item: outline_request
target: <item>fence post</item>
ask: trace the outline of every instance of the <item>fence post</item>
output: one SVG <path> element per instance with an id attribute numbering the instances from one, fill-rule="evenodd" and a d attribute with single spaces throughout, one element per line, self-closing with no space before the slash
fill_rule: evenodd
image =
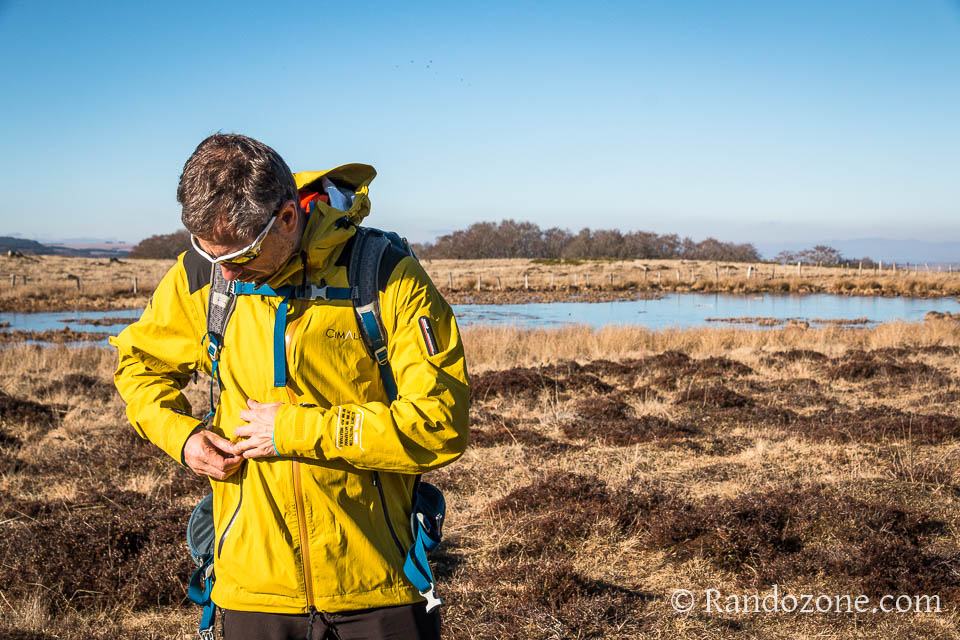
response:
<path id="1" fill-rule="evenodd" d="M 588 273 L 586 274 L 585 275 L 585 279 L 584 286 L 585 288 L 589 288 L 589 273 Z"/>
<path id="2" fill-rule="evenodd" d="M 610 287 L 613 288 L 614 274 L 610 273 L 612 274 L 609 274 L 609 279 Z"/>
<path id="3" fill-rule="evenodd" d="M 676 269 L 676 280 L 679 284 L 680 280 L 680 270 L 678 269 Z"/>
<path id="4" fill-rule="evenodd" d="M 718 285 L 719 279 L 719 269 L 716 265 L 715 268 L 715 283 L 717 283 Z"/>
<path id="5" fill-rule="evenodd" d="M 502 286 L 501 279 L 498 275 L 497 280 L 497 287 L 498 291 L 502 291 Z"/>
<path id="6" fill-rule="evenodd" d="M 80 291 L 81 289 L 81 280 L 79 276 L 76 279 L 77 290 Z"/>
<path id="7" fill-rule="evenodd" d="M 14 288 L 16 287 L 16 276 L 17 275 L 13 274 L 11 276 L 11 287 Z"/>
<path id="8" fill-rule="evenodd" d="M 528 274 L 525 273 L 524 276 L 524 287 L 525 289 L 529 289 L 529 281 Z"/>
<path id="9" fill-rule="evenodd" d="M 476 290 L 479 291 L 481 290 L 481 276 L 482 275 L 478 274 L 477 279 Z"/>
<path id="10" fill-rule="evenodd" d="M 797 266 L 797 276 L 802 276 L 802 262 L 800 261 L 798 261 Z"/>
<path id="11" fill-rule="evenodd" d="M 448 288 L 453 291 L 453 281 L 452 272 L 448 272 Z"/>
<path id="12" fill-rule="evenodd" d="M 133 281 L 133 294 L 136 295 L 138 294 L 138 278 L 134 276 Z"/>
<path id="13" fill-rule="evenodd" d="M 747 278 L 748 279 L 750 279 L 752 275 L 752 265 L 748 265 Z"/>
<path id="14" fill-rule="evenodd" d="M 577 274 L 573 274 L 573 286 L 576 287 L 578 286 L 578 278 Z"/>
<path id="15" fill-rule="evenodd" d="M 661 284 L 662 282 L 662 272 L 660 271 L 658 271 L 658 284 Z"/>
<path id="16" fill-rule="evenodd" d="M 645 283 L 647 280 L 647 273 L 648 269 L 645 265 L 643 268 L 643 279 Z"/>

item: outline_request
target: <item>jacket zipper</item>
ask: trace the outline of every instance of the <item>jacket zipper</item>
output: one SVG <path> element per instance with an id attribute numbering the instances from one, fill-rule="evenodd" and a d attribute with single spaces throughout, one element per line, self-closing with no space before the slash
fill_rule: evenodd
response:
<path id="1" fill-rule="evenodd" d="M 300 469 L 301 465 L 299 461 L 293 460 L 292 467 L 298 522 L 305 589 L 308 607 L 313 610 L 314 604 L 312 585 L 312 576 L 306 520 Z"/>
<path id="2" fill-rule="evenodd" d="M 219 559 L 226 538 L 234 523 L 239 513 L 242 504 L 243 492 L 243 479 L 246 469 L 246 464 L 241 471 L 239 486 L 240 486 L 240 494 L 237 506 L 230 519 L 221 537 L 217 547 L 217 556 Z"/>

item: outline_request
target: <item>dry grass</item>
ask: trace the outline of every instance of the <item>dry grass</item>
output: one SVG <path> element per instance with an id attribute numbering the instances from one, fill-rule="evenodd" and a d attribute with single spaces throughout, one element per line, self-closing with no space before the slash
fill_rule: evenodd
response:
<path id="1" fill-rule="evenodd" d="M 89 258 L 27 255 L 23 257 L 0 256 L 0 311 L 34 312 L 38 311 L 126 309 L 143 308 L 152 292 L 174 261 L 166 260 L 123 259 L 115 262 L 105 258 Z M 138 295 L 133 293 L 133 278 L 137 278 Z M 16 285 L 11 281 L 16 276 Z"/>
<path id="2" fill-rule="evenodd" d="M 960 346 L 960 321 L 944 317 L 920 323 L 889 323 L 870 328 L 851 329 L 840 327 L 810 328 L 796 327 L 765 331 L 710 327 L 693 329 L 651 330 L 640 327 L 614 326 L 596 329 L 585 326 L 576 326 L 553 329 L 528 329 L 520 331 L 511 327 L 489 326 L 472 326 L 464 329 L 464 340 L 472 372 L 521 366 L 533 366 L 567 360 L 587 360 L 636 358 L 665 351 L 678 351 L 693 357 L 705 357 L 712 354 L 734 355 L 796 349 L 808 349 L 832 355 L 851 349 L 863 350 L 937 345 Z"/>
<path id="3" fill-rule="evenodd" d="M 960 295 L 960 273 L 901 268 L 895 272 L 888 266 L 882 271 L 851 269 L 836 267 L 804 267 L 798 276 L 796 266 L 765 264 L 675 260 L 589 260 L 556 262 L 519 259 L 498 260 L 424 260 L 426 270 L 451 303 L 498 303 L 541 302 L 564 300 L 600 301 L 655 296 L 665 292 L 788 293 L 829 293 L 845 295 L 874 295 L 932 297 Z"/>
<path id="4" fill-rule="evenodd" d="M 960 367 L 959 323 L 946 319 L 871 328 L 755 331 L 720 329 L 656 332 L 633 329 L 566 329 L 534 331 L 475 328 L 464 331 L 473 388 L 471 446 L 459 461 L 426 477 L 444 489 L 450 507 L 444 544 L 433 559 L 445 600 L 445 636 L 454 640 L 508 638 L 957 638 L 960 555 L 956 542 L 960 520 Z M 0 638 L 191 638 L 198 611 L 184 601 L 183 581 L 192 569 L 182 537 L 187 515 L 206 487 L 134 435 L 109 384 L 115 357 L 110 349 L 14 345 L 0 350 Z M 944 611 L 930 614 L 797 614 L 675 613 L 668 602 L 673 589 L 717 589 L 722 594 L 768 594 L 774 583 L 781 594 L 939 594 Z M 200 413 L 205 389 L 203 384 L 186 388 Z"/>
<path id="5" fill-rule="evenodd" d="M 881 272 L 833 267 L 805 267 L 799 277 L 795 266 L 679 260 L 586 260 L 552 264 L 523 259 L 496 260 L 427 260 L 422 264 L 449 302 L 493 304 L 571 300 L 603 301 L 660 296 L 663 292 L 800 293 L 934 297 L 960 295 L 960 272 L 953 273 L 919 270 L 893 272 L 888 266 Z M 141 308 L 173 261 L 126 259 L 116 263 L 105 259 L 46 256 L 0 257 L 0 311 L 99 310 Z M 138 277 L 138 295 L 132 294 L 133 277 Z M 11 276 L 17 276 L 18 286 L 11 287 Z M 79 289 L 73 276 L 81 279 Z"/>

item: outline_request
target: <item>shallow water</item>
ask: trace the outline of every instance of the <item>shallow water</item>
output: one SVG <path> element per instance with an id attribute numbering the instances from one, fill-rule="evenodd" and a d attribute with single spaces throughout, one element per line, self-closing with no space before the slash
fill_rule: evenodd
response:
<path id="1" fill-rule="evenodd" d="M 866 326 L 898 320 L 920 321 L 928 311 L 960 313 L 960 302 L 955 298 L 921 298 L 842 296 L 825 294 L 799 295 L 750 294 L 746 295 L 671 293 L 660 299 L 595 303 L 548 303 L 505 305 L 454 305 L 459 325 L 483 324 L 537 327 L 582 324 L 597 327 L 609 325 L 638 325 L 653 329 L 673 327 L 735 326 L 731 323 L 708 322 L 707 318 L 731 318 L 754 317 L 806 320 L 816 327 L 814 320 L 850 320 L 865 318 L 869 320 Z M 764 328 L 754 324 L 735 324 L 747 328 Z"/>
<path id="2" fill-rule="evenodd" d="M 960 313 L 960 301 L 955 298 L 922 298 L 843 296 L 823 294 L 796 295 L 751 294 L 747 295 L 672 293 L 660 299 L 597 303 L 579 302 L 538 303 L 507 305 L 453 305 L 460 326 L 481 325 L 503 325 L 541 327 L 584 324 L 594 327 L 610 325 L 638 325 L 652 329 L 712 326 L 741 326 L 745 328 L 765 328 L 755 324 L 735 324 L 720 322 L 708 322 L 708 318 L 765 318 L 806 320 L 816 327 L 816 320 L 850 320 L 865 318 L 869 321 L 866 326 L 897 320 L 918 321 L 929 311 Z M 9 323 L 9 328 L 36 331 L 57 330 L 68 326 L 77 331 L 101 332 L 105 337 L 94 344 L 106 344 L 106 336 L 118 334 L 127 323 L 97 326 L 64 321 L 73 319 L 126 318 L 132 322 L 140 316 L 141 310 L 86 312 L 70 311 L 24 314 L 0 313 L 0 323 Z"/>

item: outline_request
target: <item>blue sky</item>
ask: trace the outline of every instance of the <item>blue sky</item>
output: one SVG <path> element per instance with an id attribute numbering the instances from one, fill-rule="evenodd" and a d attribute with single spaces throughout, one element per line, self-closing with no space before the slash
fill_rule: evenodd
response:
<path id="1" fill-rule="evenodd" d="M 388 3 L 27 2 L 0 0 L 0 233 L 43 239 L 94 237 L 134 241 L 180 227 L 175 189 L 183 163 L 200 140 L 216 130 L 249 134 L 278 149 L 295 171 L 328 168 L 349 161 L 375 165 L 370 224 L 397 230 L 420 242 L 480 220 L 511 218 L 570 228 L 616 228 L 765 243 L 884 236 L 960 242 L 960 4 L 954 0 L 792 2 Z"/>

